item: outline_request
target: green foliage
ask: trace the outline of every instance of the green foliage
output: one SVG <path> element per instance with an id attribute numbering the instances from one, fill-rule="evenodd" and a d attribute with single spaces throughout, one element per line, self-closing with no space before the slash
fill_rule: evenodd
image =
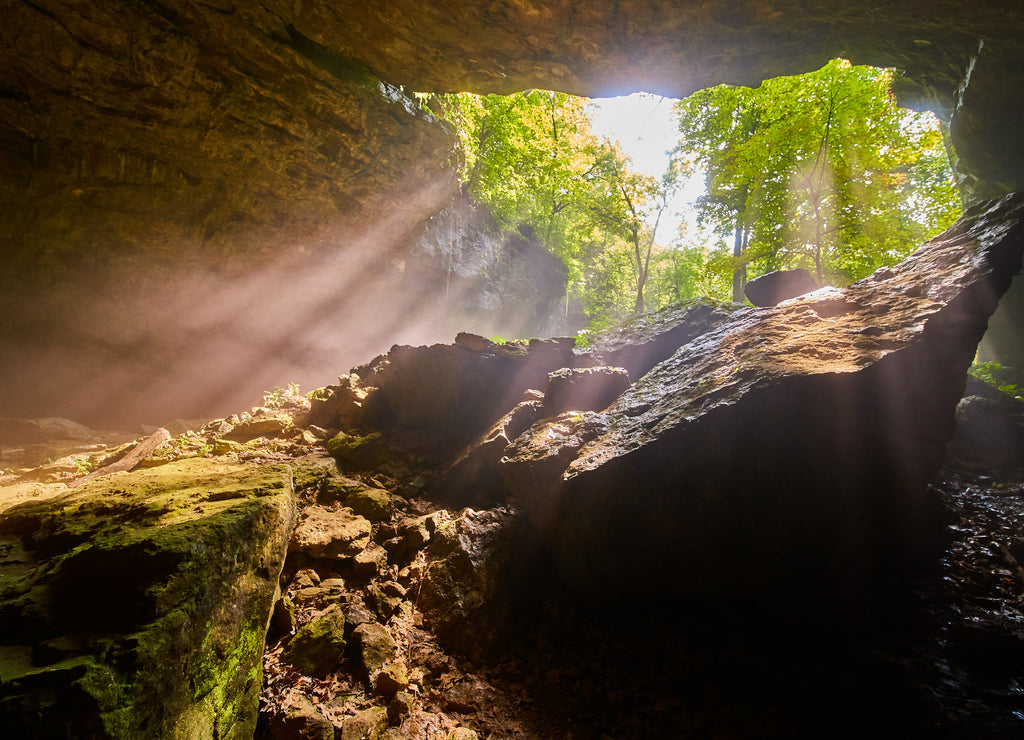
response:
<path id="1" fill-rule="evenodd" d="M 1003 366 L 996 362 L 974 362 L 968 370 L 969 374 L 1019 401 L 1024 401 L 1024 373 L 1015 369 Z"/>
<path id="2" fill-rule="evenodd" d="M 629 160 L 618 147 L 592 134 L 585 100 L 562 93 L 534 90 L 510 96 L 458 94 L 420 96 L 424 105 L 454 125 L 460 140 L 455 156 L 467 193 L 492 212 L 500 229 L 527 226 L 541 244 L 567 265 L 570 303 L 582 308 L 594 330 L 624 318 L 698 295 L 741 300 L 746 275 L 799 266 L 808 268 L 821 284 L 844 285 L 899 260 L 958 216 L 960 207 L 941 131 L 927 117 L 897 108 L 890 90 L 893 72 L 834 60 L 815 73 L 766 81 L 756 89 L 722 86 L 703 91 L 675 104 L 681 137 L 662 180 L 632 172 Z M 706 193 L 696 202 L 702 234 L 682 233 L 671 246 L 654 243 L 657 224 L 677 189 L 697 165 L 706 171 Z"/>
<path id="3" fill-rule="evenodd" d="M 665 189 L 654 180 L 631 171 L 627 157 L 616 147 L 592 134 L 586 100 L 562 93 L 534 90 L 510 96 L 457 94 L 430 97 L 426 105 L 457 127 L 461 149 L 458 160 L 468 194 L 491 210 L 500 228 L 527 226 L 542 244 L 569 268 L 568 293 L 592 317 L 618 316 L 631 312 L 641 301 L 648 270 L 648 251 L 653 245 L 653 230 L 648 226 L 649 216 Z"/>
<path id="4" fill-rule="evenodd" d="M 898 108 L 890 92 L 892 72 L 834 60 L 815 73 L 769 80 L 756 89 L 722 86 L 705 90 L 677 103 L 681 136 L 679 150 L 692 153 L 707 172 L 707 193 L 696 202 L 700 220 L 732 243 L 732 253 L 724 242 L 718 250 L 728 259 L 719 259 L 713 269 L 741 273 L 748 265 L 757 273 L 792 267 L 807 267 L 821 284 L 845 285 L 885 265 L 895 264 L 934 233 L 951 225 L 961 209 L 940 130 L 924 116 Z"/>

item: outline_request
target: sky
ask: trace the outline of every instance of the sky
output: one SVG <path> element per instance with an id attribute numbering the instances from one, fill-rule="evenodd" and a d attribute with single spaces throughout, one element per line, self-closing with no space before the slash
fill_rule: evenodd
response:
<path id="1" fill-rule="evenodd" d="M 672 111 L 675 100 L 647 93 L 636 93 L 628 96 L 591 99 L 594 134 L 619 142 L 623 152 L 632 158 L 634 170 L 660 178 L 665 173 L 669 159 L 667 152 L 674 147 L 678 139 L 677 123 Z M 703 187 L 701 176 L 697 176 L 684 188 L 661 220 L 656 238 L 657 243 L 667 245 L 675 239 L 680 224 L 685 216 L 686 204 L 702 193 Z"/>

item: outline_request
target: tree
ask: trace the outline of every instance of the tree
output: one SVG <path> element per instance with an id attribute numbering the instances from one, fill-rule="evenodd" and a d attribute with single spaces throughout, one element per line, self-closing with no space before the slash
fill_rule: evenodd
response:
<path id="1" fill-rule="evenodd" d="M 465 187 L 473 198 L 487 206 L 503 229 L 527 224 L 550 252 L 560 257 L 569 269 L 569 292 L 583 305 L 591 318 L 600 320 L 645 308 L 644 292 L 649 281 L 654 232 L 648 225 L 653 212 L 655 220 L 668 202 L 657 180 L 634 173 L 620 149 L 592 135 L 585 100 L 561 93 L 537 90 L 511 96 L 437 95 L 428 104 L 456 125 L 460 133 L 461 165 Z M 633 293 L 630 308 L 624 306 L 623 295 Z"/>
<path id="2" fill-rule="evenodd" d="M 847 284 L 903 257 L 930 234 L 948 225 L 958 215 L 959 205 L 940 131 L 921 116 L 898 108 L 890 92 L 892 71 L 854 65 L 835 59 L 820 70 L 806 75 L 769 80 L 756 89 L 722 86 L 709 89 L 677 103 L 681 136 L 678 151 L 690 152 L 706 171 L 707 193 L 696 202 L 700 221 L 732 240 L 733 299 L 741 300 L 748 265 L 761 272 L 800 265 L 811 270 L 819 284 Z"/>

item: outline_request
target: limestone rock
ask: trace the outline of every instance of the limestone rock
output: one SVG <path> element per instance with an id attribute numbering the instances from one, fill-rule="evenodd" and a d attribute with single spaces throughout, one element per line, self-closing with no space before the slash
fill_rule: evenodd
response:
<path id="1" fill-rule="evenodd" d="M 542 415 L 543 403 L 534 400 L 519 403 L 472 444 L 467 447 L 445 471 L 432 488 L 430 492 L 432 499 L 453 506 L 475 506 L 481 508 L 499 503 L 503 500 L 507 492 L 498 473 L 498 463 L 511 441 L 515 439 Z"/>
<path id="2" fill-rule="evenodd" d="M 389 458 L 389 454 L 380 433 L 375 433 L 363 436 L 349 435 L 341 433 L 327 442 L 327 450 L 335 458 L 342 469 L 358 471 L 372 470 L 387 462 Z"/>
<path id="3" fill-rule="evenodd" d="M 440 526 L 427 551 L 428 565 L 420 587 L 418 606 L 443 645 L 473 657 L 479 657 L 494 649 L 507 636 L 516 596 L 529 593 L 529 586 L 523 588 L 529 560 L 536 547 L 524 517 L 512 508 L 504 507 L 478 512 L 468 509 L 460 517 Z"/>
<path id="4" fill-rule="evenodd" d="M 366 547 L 353 558 L 352 567 L 352 576 L 358 580 L 367 581 L 375 577 L 388 565 L 388 551 L 383 547 L 371 541 Z"/>
<path id="5" fill-rule="evenodd" d="M 817 290 L 818 286 L 811 274 L 803 268 L 798 269 L 774 271 L 748 281 L 744 287 L 745 296 L 756 306 L 773 306 L 784 300 L 796 297 Z"/>
<path id="6" fill-rule="evenodd" d="M 568 333 L 561 306 L 565 299 L 567 271 L 564 263 L 547 250 L 535 235 L 524 230 L 499 227 L 490 212 L 464 195 L 457 195 L 450 204 L 430 219 L 424 231 L 412 247 L 406 263 L 406 274 L 410 282 L 419 285 L 428 306 L 431 299 L 448 304 L 451 319 L 440 326 L 438 330 L 478 332 L 488 336 L 516 337 L 549 336 Z"/>
<path id="7" fill-rule="evenodd" d="M 365 676 L 372 677 L 394 658 L 397 649 L 397 645 L 385 626 L 376 622 L 366 622 L 355 628 L 352 634 L 356 644 L 361 666 Z"/>
<path id="8" fill-rule="evenodd" d="M 968 383 L 968 395 L 961 399 L 956 408 L 956 428 L 948 449 L 950 459 L 953 463 L 972 471 L 989 474 L 1024 469 L 1024 404 L 972 378 Z"/>
<path id="9" fill-rule="evenodd" d="M 726 321 L 739 305 L 715 303 L 704 298 L 667 306 L 660 310 L 630 319 L 617 326 L 589 336 L 586 346 L 575 349 L 573 367 L 606 366 L 626 368 L 631 381 L 637 380 L 658 363 L 672 355 L 678 348 Z"/>
<path id="10" fill-rule="evenodd" d="M 943 458 L 967 370 L 990 313 L 1022 262 L 1024 196 L 1015 196 L 970 210 L 958 224 L 901 263 L 843 289 L 822 290 L 776 307 L 738 311 L 728 322 L 684 346 L 642 378 L 603 413 L 540 421 L 512 445 L 502 469 L 508 484 L 533 521 L 566 580 L 594 601 L 608 594 L 655 595 L 662 573 L 671 572 L 680 594 L 711 592 L 739 595 L 778 581 L 824 582 L 879 566 L 896 567 L 902 558 L 916 560 L 935 526 L 925 488 Z"/>
<path id="11" fill-rule="evenodd" d="M 20 737 L 94 736 L 99 737 L 251 737 L 255 731 L 265 635 L 274 604 L 295 507 L 288 470 L 232 464 L 192 457 L 149 470 L 113 474 L 52 498 L 14 506 L 0 515 L 0 629 L 4 634 L 0 672 L 0 717 L 5 733 Z"/>
<path id="12" fill-rule="evenodd" d="M 345 505 L 356 513 L 372 522 L 389 521 L 394 514 L 395 508 L 390 492 L 377 488 L 363 488 L 350 493 L 344 500 Z"/>
<path id="13" fill-rule="evenodd" d="M 324 715 L 319 712 L 309 699 L 304 696 L 300 695 L 286 710 L 283 716 L 275 717 L 271 720 L 269 728 L 270 736 L 274 740 L 334 740 L 335 734 L 335 729 L 333 725 Z"/>
<path id="14" fill-rule="evenodd" d="M 237 442 L 245 442 L 260 437 L 272 437 L 284 435 L 292 426 L 292 417 L 290 413 L 283 412 L 267 412 L 243 421 L 236 425 L 228 432 L 222 436 L 225 440 Z"/>
<path id="15" fill-rule="evenodd" d="M 575 369 L 565 368 L 549 374 L 544 401 L 544 410 L 546 415 L 553 416 L 569 410 L 582 411 L 600 411 L 608 406 L 630 386 L 629 374 L 624 368 L 604 367 L 588 367 Z"/>
<path id="16" fill-rule="evenodd" d="M 393 723 L 398 724 L 403 720 L 410 715 L 415 705 L 415 697 L 410 693 L 403 690 L 399 690 L 394 695 L 388 705 L 387 710 L 389 720 Z"/>
<path id="17" fill-rule="evenodd" d="M 354 556 L 369 544 L 372 526 L 369 521 L 345 508 L 329 509 L 313 504 L 305 509 L 291 537 L 288 551 L 301 551 L 317 558 L 328 558 L 339 559 Z"/>
<path id="18" fill-rule="evenodd" d="M 364 408 L 367 398 L 376 389 L 359 387 L 357 378 L 345 374 L 339 380 L 339 385 L 322 388 L 315 392 L 311 404 L 309 422 L 313 425 L 350 431 L 361 426 Z"/>
<path id="19" fill-rule="evenodd" d="M 282 654 L 282 658 L 296 667 L 304 674 L 315 677 L 323 677 L 344 658 L 345 644 L 344 636 L 346 615 L 339 605 L 335 604 L 322 611 L 299 629 L 289 642 Z"/>
<path id="20" fill-rule="evenodd" d="M 396 346 L 367 365 L 353 370 L 364 384 L 378 389 L 364 417 L 364 423 L 385 432 L 405 447 L 431 456 L 449 460 L 482 433 L 513 406 L 526 389 L 542 386 L 549 372 L 570 364 L 573 339 L 534 340 L 499 344 L 481 338 L 483 345 L 463 333 L 453 345 Z"/>
<path id="21" fill-rule="evenodd" d="M 368 709 L 357 712 L 354 716 L 346 718 L 342 723 L 340 731 L 336 735 L 337 740 L 378 740 L 387 728 L 387 711 L 381 707 L 373 707 Z"/>

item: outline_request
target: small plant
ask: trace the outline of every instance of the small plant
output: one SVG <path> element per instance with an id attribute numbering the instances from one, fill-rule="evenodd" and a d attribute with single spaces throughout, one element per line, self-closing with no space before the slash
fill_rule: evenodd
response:
<path id="1" fill-rule="evenodd" d="M 1024 386 L 1021 382 L 1021 373 L 1012 368 L 1004 367 L 996 362 L 974 362 L 968 370 L 969 374 L 1019 401 L 1024 401 Z"/>
<path id="2" fill-rule="evenodd" d="M 85 473 L 91 472 L 94 467 L 95 467 L 95 463 L 89 460 L 85 459 L 74 459 L 73 462 L 80 472 Z"/>
<path id="3" fill-rule="evenodd" d="M 311 401 L 325 401 L 329 399 L 333 396 L 334 392 L 333 390 L 327 387 L 322 387 L 309 391 L 305 397 Z"/>
<path id="4" fill-rule="evenodd" d="M 300 397 L 300 384 L 290 383 L 285 387 L 278 387 L 263 393 L 263 404 L 266 408 L 273 409 L 280 409 L 296 398 Z"/>

